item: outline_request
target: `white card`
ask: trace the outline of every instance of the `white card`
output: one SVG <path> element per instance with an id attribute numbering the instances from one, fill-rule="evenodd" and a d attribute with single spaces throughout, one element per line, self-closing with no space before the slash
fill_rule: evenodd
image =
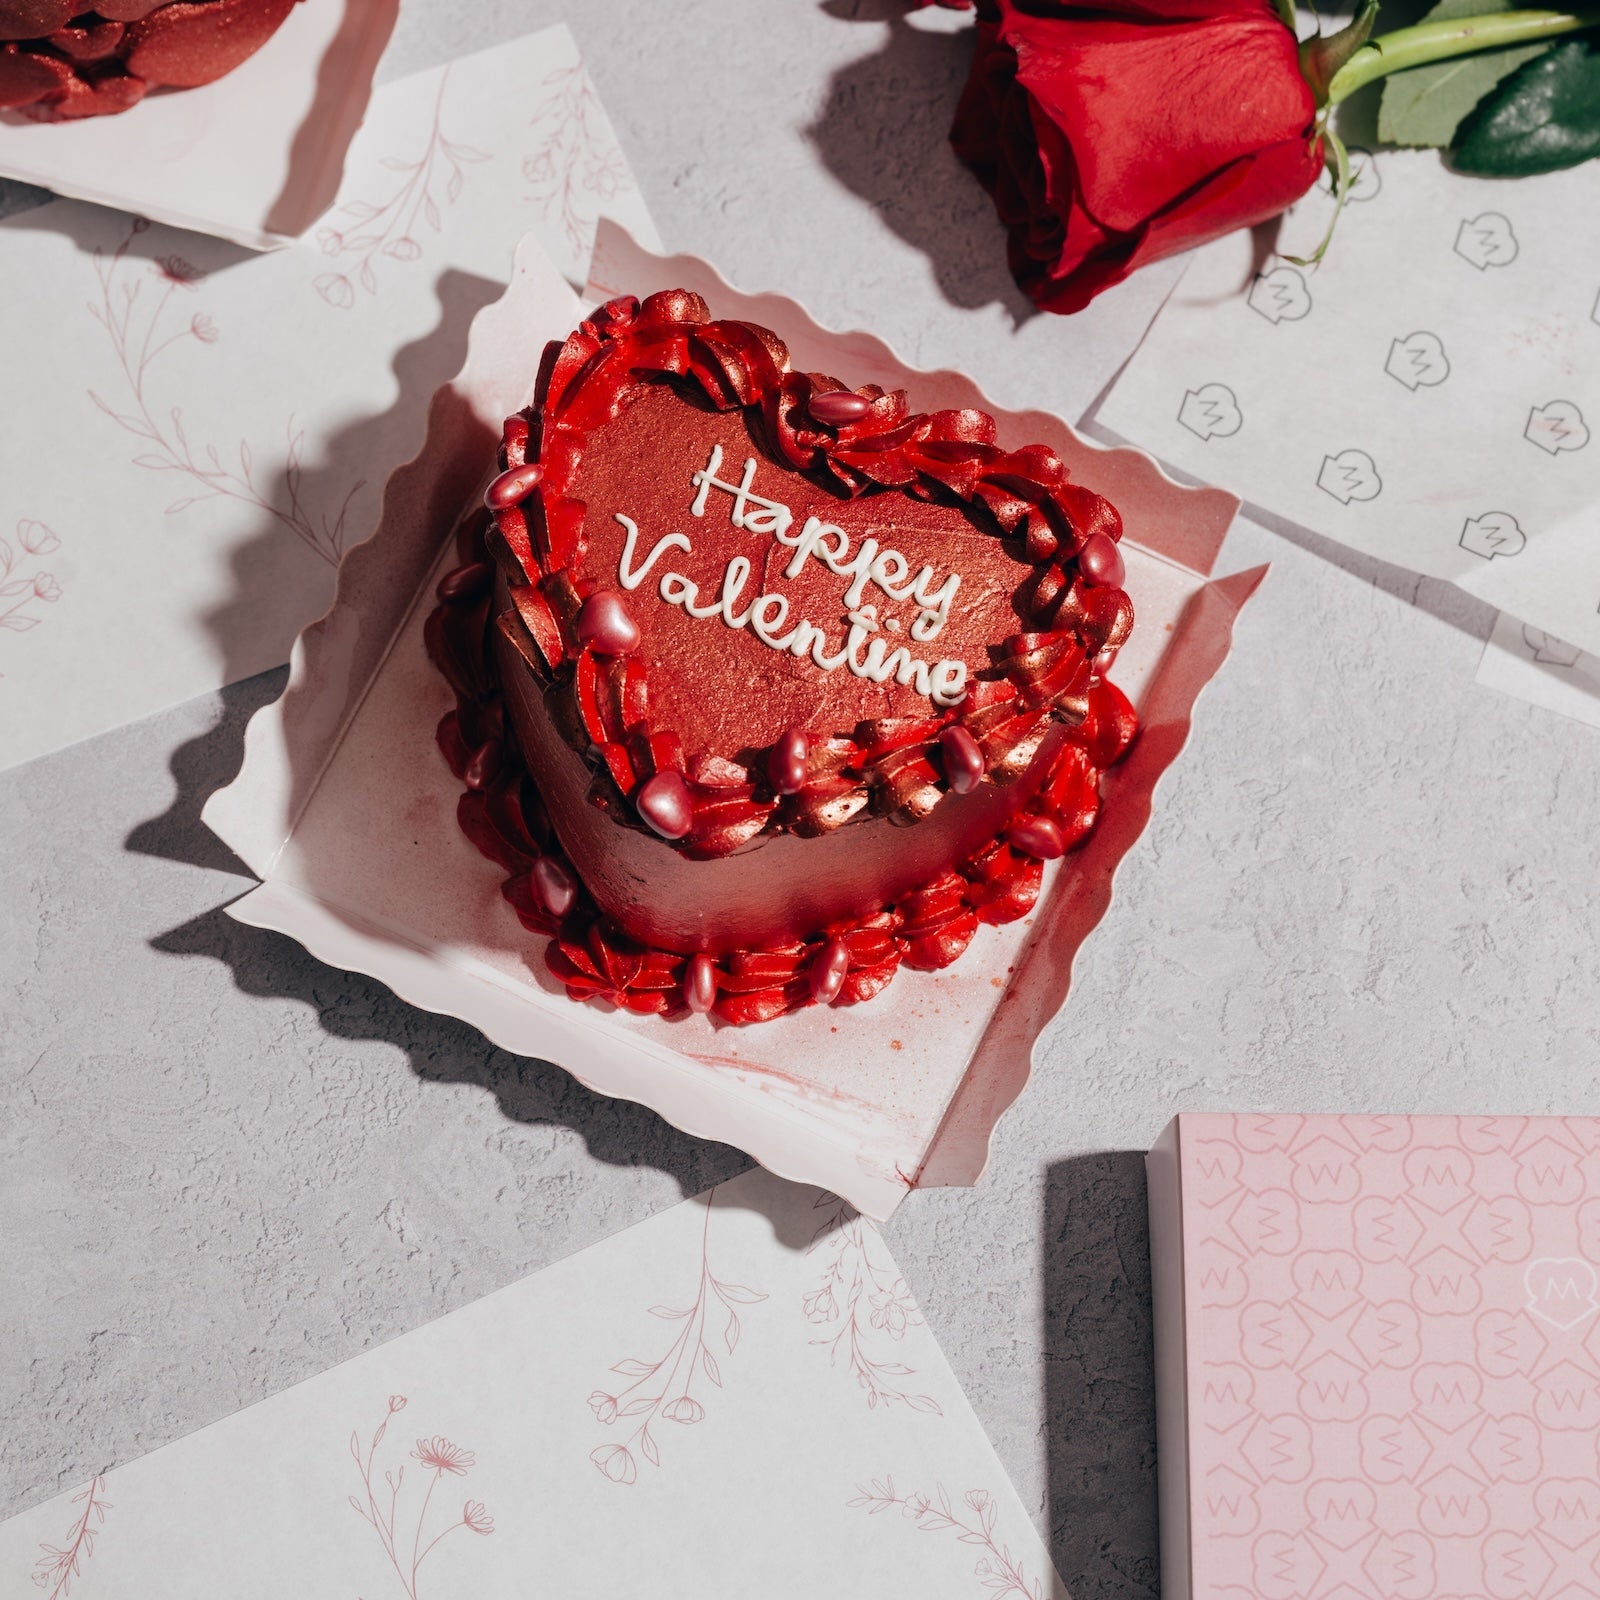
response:
<path id="1" fill-rule="evenodd" d="M 1239 232 L 1200 251 L 1099 414 L 1098 423 L 1181 467 L 1319 533 L 1389 562 L 1443 579 L 1588 650 L 1600 653 L 1600 407 L 1600 167 L 1593 163 L 1535 179 L 1495 184 L 1450 173 L 1434 152 L 1391 152 L 1359 160 L 1363 171 L 1322 264 L 1313 270 L 1254 256 L 1255 235 Z M 1333 209 L 1327 194 L 1315 191 L 1289 215 L 1278 250 L 1302 257 L 1315 248 Z"/>
<path id="2" fill-rule="evenodd" d="M 654 235 L 631 176 L 566 28 L 558 26 L 381 89 L 350 156 L 341 200 L 302 244 L 267 256 L 74 202 L 57 202 L 0 223 L 0 299 L 29 311 L 7 321 L 7 372 L 28 374 L 27 403 L 11 407 L 0 447 L 0 767 L 13 765 L 285 661 L 297 631 L 327 610 L 341 554 L 372 531 L 385 478 L 420 445 L 428 400 L 460 367 L 470 315 L 501 293 L 518 236 L 532 227 L 566 275 L 581 280 L 600 213 Z"/>
<path id="3" fill-rule="evenodd" d="M 1476 682 L 1575 720 L 1600 728 L 1600 656 L 1586 653 L 1566 641 L 1502 612 L 1482 655 L 1476 676 Z"/>
<path id="4" fill-rule="evenodd" d="M 466 1595 L 641 1596 L 670 1600 L 751 1594 L 774 1600 L 867 1595 L 1040 1600 L 1066 1592 L 876 1230 L 830 1196 L 755 1171 L 435 1322 L 0 1525 L 0 1593 L 24 1595 L 31 1574 L 49 1600 L 158 1596 L 163 1600 L 441 1600 Z"/>

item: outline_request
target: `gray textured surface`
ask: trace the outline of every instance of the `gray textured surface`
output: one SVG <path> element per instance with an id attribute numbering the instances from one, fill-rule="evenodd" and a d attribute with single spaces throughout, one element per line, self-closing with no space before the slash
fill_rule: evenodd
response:
<path id="1" fill-rule="evenodd" d="M 1600 807 L 1600 736 L 1477 688 L 1470 679 L 1489 617 L 1448 589 L 1376 566 L 1304 534 L 1240 524 L 1223 565 L 1276 564 L 1127 865 L 1026 1096 L 998 1131 L 991 1173 L 976 1190 L 915 1194 L 888 1229 L 895 1252 L 1078 1600 L 1155 1592 L 1147 1269 L 1140 1150 L 1178 1107 L 1594 1112 L 1600 984 L 1593 958 Z M 644 1111 L 590 1097 L 554 1068 L 506 1058 L 462 1026 L 406 1009 L 373 983 L 323 968 L 286 941 L 232 924 L 218 909 L 241 885 L 196 819 L 200 800 L 236 767 L 242 721 L 282 680 L 274 673 L 0 777 L 0 1516 L 434 1317 L 742 1168 L 741 1155 L 680 1136 Z M 965 364 L 1002 399 L 1081 412 L 1108 377 L 1091 323 L 1019 319 L 986 203 L 952 165 L 941 138 L 963 62 L 960 39 L 921 34 L 865 0 L 693 0 L 668 7 L 435 0 L 407 7 L 385 73 L 405 72 L 567 13 L 670 246 L 702 250 L 751 289 L 783 283 L 835 323 L 874 326 L 920 362 Z M 1165 286 L 1152 277 L 1115 311 L 1134 315 Z"/>

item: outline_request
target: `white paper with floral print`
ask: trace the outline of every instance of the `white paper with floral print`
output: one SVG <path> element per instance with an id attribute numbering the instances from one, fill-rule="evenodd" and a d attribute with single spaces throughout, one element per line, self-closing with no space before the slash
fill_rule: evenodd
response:
<path id="1" fill-rule="evenodd" d="M 443 1600 L 466 1595 L 717 1597 L 919 1596 L 919 1600 L 1047 1600 L 1066 1592 L 876 1230 L 832 1196 L 755 1171 L 465 1308 L 0 1525 L 0 1593 L 24 1595 L 30 1574 L 47 1600 L 158 1596 L 163 1600 Z"/>
<path id="2" fill-rule="evenodd" d="M 1290 213 L 1274 255 L 1257 255 L 1262 234 L 1239 233 L 1200 251 L 1096 418 L 1100 425 L 1274 513 L 1387 562 L 1447 580 L 1539 628 L 1600 654 L 1600 165 L 1505 184 L 1451 174 L 1433 152 L 1356 153 L 1360 175 L 1321 266 L 1301 269 L 1283 258 L 1313 252 L 1328 224 L 1333 202 L 1317 190 Z"/>
<path id="3" fill-rule="evenodd" d="M 1501 612 L 1482 655 L 1476 677 L 1478 683 L 1591 726 L 1600 727 L 1600 657 L 1580 650 L 1577 646 Z"/>
<path id="4" fill-rule="evenodd" d="M 305 242 L 268 256 L 75 202 L 57 202 L 0 222 L 0 302 L 29 308 L 6 322 L 6 374 L 27 374 L 25 403 L 12 404 L 0 440 L 0 768 L 16 764 L 285 661 L 297 631 L 327 610 L 341 553 L 372 531 L 387 475 L 419 446 L 430 396 L 461 367 L 470 316 L 502 292 L 518 237 L 532 228 L 565 276 L 582 281 L 598 215 L 612 215 L 646 238 L 655 236 L 631 175 L 566 29 L 558 26 L 380 89 L 350 156 L 340 201 Z"/>

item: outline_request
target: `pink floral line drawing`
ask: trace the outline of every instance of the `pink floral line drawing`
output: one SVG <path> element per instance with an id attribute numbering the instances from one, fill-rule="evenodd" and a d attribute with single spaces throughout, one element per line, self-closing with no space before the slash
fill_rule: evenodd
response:
<path id="1" fill-rule="evenodd" d="M 668 1350 L 655 1362 L 629 1358 L 613 1365 L 610 1371 L 634 1380 L 615 1394 L 596 1389 L 587 1401 L 598 1422 L 607 1427 L 622 1419 L 642 1419 L 626 1440 L 598 1446 L 588 1458 L 612 1482 L 632 1484 L 638 1476 L 634 1448 L 653 1466 L 660 1466 L 659 1448 L 650 1426 L 658 1420 L 680 1425 L 698 1424 L 705 1416 L 704 1404 L 692 1393 L 698 1375 L 719 1389 L 722 1385 L 720 1365 L 710 1346 L 710 1319 L 718 1307 L 724 1315 L 720 1338 L 728 1357 L 736 1351 L 742 1329 L 736 1306 L 761 1303 L 768 1295 L 718 1278 L 710 1271 L 709 1228 L 715 1188 L 706 1197 L 698 1286 L 694 1302 L 683 1310 L 660 1305 L 650 1307 L 650 1315 L 684 1324 Z"/>
<path id="2" fill-rule="evenodd" d="M 380 166 L 398 175 L 396 189 L 383 201 L 350 201 L 338 206 L 330 224 L 320 227 L 315 237 L 324 254 L 333 259 L 350 258 L 342 271 L 326 271 L 313 281 L 314 290 L 330 305 L 345 310 L 354 306 L 358 288 L 373 296 L 379 291 L 375 264 L 380 256 L 407 264 L 419 260 L 425 251 L 418 235 L 424 225 L 436 234 L 442 231 L 442 211 L 433 186 L 444 175 L 444 201 L 453 205 L 464 191 L 466 165 L 489 161 L 490 154 L 447 138 L 442 131 L 443 104 L 450 75 L 447 68 L 440 81 L 427 143 L 420 158 L 412 162 L 396 155 L 384 158 Z"/>
<path id="3" fill-rule="evenodd" d="M 876 1249 L 877 1234 L 852 1206 L 832 1194 L 822 1193 L 813 1206 L 828 1212 L 807 1250 L 826 1256 L 826 1267 L 817 1287 L 803 1297 L 803 1310 L 810 1323 L 834 1329 L 810 1342 L 828 1348 L 830 1364 L 843 1362 L 866 1394 L 869 1409 L 898 1403 L 923 1414 L 942 1416 L 942 1409 L 930 1395 L 914 1391 L 899 1380 L 915 1377 L 915 1370 L 903 1362 L 884 1358 L 871 1349 L 875 1335 L 898 1343 L 909 1328 L 924 1322 L 906 1283 Z"/>
<path id="4" fill-rule="evenodd" d="M 213 320 L 201 311 L 174 329 L 166 320 L 175 295 L 197 292 L 206 275 L 176 254 L 157 258 L 146 274 L 138 273 L 128 253 L 134 238 L 150 226 L 140 217 L 109 259 L 97 248 L 93 261 L 102 296 L 88 309 L 108 334 L 126 390 L 123 410 L 92 389 L 88 396 L 109 419 L 149 447 L 132 464 L 147 470 L 176 472 L 190 479 L 196 491 L 167 505 L 166 515 L 173 516 L 200 502 L 220 498 L 248 504 L 265 513 L 324 560 L 336 566 L 342 555 L 346 521 L 353 496 L 364 486 L 364 479 L 350 489 L 332 522 L 325 514 L 315 521 L 301 499 L 303 434 L 289 418 L 284 473 L 285 508 L 256 484 L 253 449 L 242 439 L 237 449 L 238 469 L 225 467 L 216 445 L 206 445 L 197 453 L 188 436 L 181 406 L 172 405 L 161 417 L 151 387 L 151 370 L 163 354 L 188 339 L 210 346 L 222 337 Z M 151 297 L 143 292 L 152 281 L 158 286 Z"/>
<path id="5" fill-rule="evenodd" d="M 586 194 L 606 203 L 634 186 L 634 180 L 606 122 L 601 104 L 581 61 L 547 75 L 541 86 L 549 93 L 529 123 L 538 142 L 521 167 L 531 187 L 530 199 L 542 206 L 547 217 L 556 209 L 566 241 L 576 256 L 586 251 L 598 214 L 583 202 Z"/>
<path id="6" fill-rule="evenodd" d="M 848 1507 L 865 1509 L 870 1516 L 897 1509 L 922 1532 L 952 1532 L 962 1544 L 981 1548 L 973 1573 L 996 1597 L 1021 1596 L 1025 1600 L 1045 1600 L 1044 1590 L 1038 1581 L 1029 1579 L 1019 1558 L 995 1538 L 996 1509 L 992 1496 L 983 1489 L 968 1490 L 962 1501 L 969 1518 L 959 1513 L 940 1484 L 932 1497 L 917 1491 L 903 1496 L 897 1493 L 891 1476 L 857 1487 L 855 1496 L 846 1502 Z"/>
<path id="7" fill-rule="evenodd" d="M 48 526 L 33 519 L 23 518 L 16 525 L 15 537 L 21 548 L 20 557 L 9 541 L 0 537 L 0 629 L 20 633 L 30 631 L 44 619 L 30 610 L 41 604 L 54 604 L 62 597 L 62 586 L 53 573 L 38 565 L 39 559 L 59 549 L 61 540 Z"/>
<path id="8" fill-rule="evenodd" d="M 33 1577 L 35 1585 L 47 1591 L 47 1600 L 67 1600 L 73 1580 L 80 1576 L 84 1566 L 93 1553 L 96 1539 L 111 1503 L 104 1498 L 104 1475 L 95 1475 L 86 1487 L 71 1497 L 70 1504 L 81 1505 L 82 1509 L 61 1547 L 42 1542 Z"/>
<path id="9" fill-rule="evenodd" d="M 484 1537 L 494 1532 L 494 1522 L 482 1502 L 466 1499 L 458 1517 L 424 1542 L 429 1509 L 435 1490 L 444 1476 L 464 1477 L 475 1463 L 475 1453 L 463 1449 L 442 1436 L 417 1439 L 410 1455 L 429 1477 L 414 1519 L 400 1525 L 400 1499 L 406 1472 L 405 1465 L 383 1471 L 382 1482 L 387 1491 L 387 1510 L 380 1502 L 380 1491 L 373 1481 L 374 1459 L 393 1416 L 406 1407 L 406 1396 L 390 1395 L 386 1414 L 374 1432 L 363 1456 L 359 1434 L 353 1430 L 348 1445 L 363 1484 L 364 1497 L 348 1496 L 350 1506 L 374 1529 L 408 1600 L 419 1600 L 419 1569 L 442 1540 L 461 1527 Z M 405 1525 L 411 1530 L 409 1551 L 404 1537 Z"/>

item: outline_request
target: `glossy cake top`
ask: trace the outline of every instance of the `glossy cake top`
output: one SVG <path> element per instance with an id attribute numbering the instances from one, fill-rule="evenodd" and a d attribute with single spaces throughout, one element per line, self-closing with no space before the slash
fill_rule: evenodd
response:
<path id="1" fill-rule="evenodd" d="M 533 406 L 505 426 L 504 469 L 487 496 L 496 523 L 491 539 L 511 601 L 501 624 L 535 673 L 569 696 L 574 746 L 591 748 L 624 803 L 617 811 L 701 856 L 723 855 L 764 830 L 821 833 L 869 812 L 924 817 L 946 791 L 1007 782 L 1027 766 L 1052 720 L 1074 722 L 1133 622 L 1117 546 L 1121 520 L 1105 499 L 1070 481 L 1060 460 L 1044 446 L 1001 447 L 992 418 L 977 410 L 914 412 L 906 395 L 793 370 L 783 341 L 757 324 L 714 319 L 698 295 L 676 291 L 609 303 L 547 355 Z"/>

